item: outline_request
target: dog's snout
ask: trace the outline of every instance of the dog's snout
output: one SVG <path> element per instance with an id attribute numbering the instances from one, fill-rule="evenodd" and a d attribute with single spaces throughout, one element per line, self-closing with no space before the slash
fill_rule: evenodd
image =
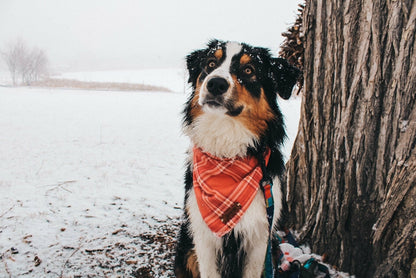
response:
<path id="1" fill-rule="evenodd" d="M 217 77 L 210 79 L 207 84 L 207 89 L 212 95 L 216 95 L 215 96 L 224 94 L 228 89 L 230 85 L 226 79 L 218 77 Z"/>

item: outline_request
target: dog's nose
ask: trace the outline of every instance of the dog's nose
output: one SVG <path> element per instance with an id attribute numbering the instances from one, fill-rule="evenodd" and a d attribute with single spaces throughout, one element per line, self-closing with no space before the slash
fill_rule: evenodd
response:
<path id="1" fill-rule="evenodd" d="M 213 95 L 219 95 L 223 94 L 228 90 L 229 86 L 229 84 L 227 80 L 223 78 L 217 77 L 210 79 L 207 84 L 207 90 Z"/>

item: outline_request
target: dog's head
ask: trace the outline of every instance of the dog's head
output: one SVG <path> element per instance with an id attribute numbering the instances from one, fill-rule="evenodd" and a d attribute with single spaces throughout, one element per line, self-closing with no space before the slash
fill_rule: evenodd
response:
<path id="1" fill-rule="evenodd" d="M 188 55 L 186 60 L 189 73 L 189 82 L 192 86 L 193 92 L 186 111 L 185 124 L 190 124 L 198 117 L 204 114 L 215 114 L 233 118 L 238 121 L 245 127 L 258 139 L 263 135 L 267 128 L 268 122 L 281 115 L 277 105 L 277 94 L 285 99 L 289 98 L 299 75 L 299 70 L 289 65 L 286 60 L 272 57 L 268 49 L 257 47 L 253 47 L 243 43 L 229 42 L 214 40 L 209 43 L 205 49 L 197 50 Z"/>
<path id="2" fill-rule="evenodd" d="M 290 96 L 299 74 L 299 70 L 289 65 L 285 59 L 271 57 L 269 50 L 264 48 L 254 47 L 244 44 L 214 40 L 209 43 L 207 48 L 195 51 L 186 57 L 187 66 L 189 73 L 189 81 L 192 85 L 194 92 L 198 94 L 198 103 L 205 111 L 222 111 L 231 116 L 237 116 L 242 113 L 245 109 L 250 109 L 254 102 L 258 102 L 263 98 L 274 100 L 277 92 L 283 99 L 288 99 Z"/>

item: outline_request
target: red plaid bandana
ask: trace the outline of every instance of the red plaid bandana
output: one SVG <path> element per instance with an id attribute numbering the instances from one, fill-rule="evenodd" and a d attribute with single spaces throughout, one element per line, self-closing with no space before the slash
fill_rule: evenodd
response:
<path id="1" fill-rule="evenodd" d="M 195 194 L 200 212 L 205 222 L 208 226 L 217 236 L 221 237 L 233 229 L 247 210 L 254 198 L 260 186 L 260 182 L 262 178 L 262 170 L 256 158 L 252 157 L 229 159 L 221 159 L 204 152 L 200 149 L 195 147 L 193 150 L 193 181 Z M 270 156 L 270 150 L 265 154 L 266 165 Z"/>

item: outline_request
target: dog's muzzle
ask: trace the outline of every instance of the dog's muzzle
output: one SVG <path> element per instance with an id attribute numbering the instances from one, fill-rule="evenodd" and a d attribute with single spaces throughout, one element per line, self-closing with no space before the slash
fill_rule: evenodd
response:
<path id="1" fill-rule="evenodd" d="M 218 96 L 223 94 L 227 91 L 230 86 L 227 80 L 223 78 L 219 77 L 214 77 L 209 80 L 206 87 L 207 87 L 208 92 L 214 96 Z"/>
<path id="2" fill-rule="evenodd" d="M 229 81 L 226 79 L 222 77 L 215 76 L 213 77 L 212 77 L 206 82 L 204 90 L 206 92 L 203 94 L 201 106 L 202 105 L 206 105 L 209 107 L 214 108 L 218 108 L 224 106 L 226 97 L 226 93 L 229 91 L 230 85 Z"/>

